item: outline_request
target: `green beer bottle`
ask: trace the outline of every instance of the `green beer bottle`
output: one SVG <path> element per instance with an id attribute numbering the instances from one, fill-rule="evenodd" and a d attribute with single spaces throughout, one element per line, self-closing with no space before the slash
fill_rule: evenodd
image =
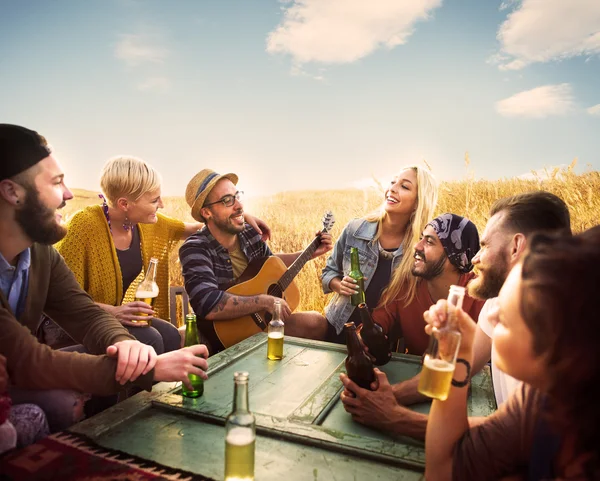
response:
<path id="1" fill-rule="evenodd" d="M 189 314 L 185 316 L 186 323 L 185 342 L 185 347 L 191 346 L 199 343 L 196 320 L 196 314 Z M 199 375 L 189 373 L 188 377 L 193 387 L 193 390 L 189 390 L 184 384 L 182 387 L 182 392 L 183 396 L 193 398 L 202 396 L 204 389 L 203 380 Z"/>
<path id="2" fill-rule="evenodd" d="M 361 303 L 365 303 L 364 282 L 364 278 L 363 274 L 360 269 L 359 256 L 357 247 L 351 247 L 351 270 L 348 274 L 348 276 L 354 279 L 357 283 L 356 287 L 358 288 L 359 292 L 351 296 L 351 306 L 357 306 L 361 304 Z"/>

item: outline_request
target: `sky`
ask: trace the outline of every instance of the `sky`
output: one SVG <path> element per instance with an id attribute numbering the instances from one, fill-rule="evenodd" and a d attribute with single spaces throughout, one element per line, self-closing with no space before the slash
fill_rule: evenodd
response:
<path id="1" fill-rule="evenodd" d="M 426 161 L 439 181 L 466 178 L 465 153 L 470 157 L 469 171 L 477 178 L 498 179 L 567 164 L 578 157 L 578 171 L 600 170 L 600 0 L 291 0 L 174 0 L 0 0 L 0 122 L 21 124 L 46 136 L 65 170 L 68 186 L 97 190 L 102 164 L 115 155 L 134 155 L 151 163 L 163 176 L 163 195 L 183 195 L 188 181 L 202 168 L 237 173 L 246 195 L 265 195 L 288 190 L 335 189 L 364 185 L 374 177 L 385 181 L 405 165 Z"/>

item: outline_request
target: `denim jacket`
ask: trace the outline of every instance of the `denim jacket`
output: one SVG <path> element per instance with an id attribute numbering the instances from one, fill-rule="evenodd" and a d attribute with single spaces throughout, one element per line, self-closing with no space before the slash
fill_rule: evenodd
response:
<path id="1" fill-rule="evenodd" d="M 351 247 L 357 247 L 359 255 L 360 267 L 363 274 L 367 278 L 364 286 L 366 290 L 376 270 L 379 257 L 379 242 L 373 239 L 377 232 L 377 222 L 370 222 L 364 219 L 352 219 L 345 228 L 337 241 L 331 254 L 327 261 L 326 265 L 323 269 L 321 278 L 324 293 L 327 294 L 333 291 L 329 287 L 331 280 L 337 277 L 341 278 L 350 271 L 351 260 L 350 251 Z M 334 326 L 338 335 L 342 330 L 345 322 L 347 322 L 354 309 L 348 296 L 343 296 L 335 293 L 325 308 L 325 314 L 330 324 Z M 399 265 L 403 252 L 402 245 L 393 253 L 392 272 Z"/>

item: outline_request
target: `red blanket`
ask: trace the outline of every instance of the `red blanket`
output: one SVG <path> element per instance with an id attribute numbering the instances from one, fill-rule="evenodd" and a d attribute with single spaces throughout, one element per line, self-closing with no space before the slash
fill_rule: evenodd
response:
<path id="1" fill-rule="evenodd" d="M 211 478 L 168 467 L 117 450 L 109 449 L 100 446 L 85 436 L 76 433 L 62 432 L 48 437 L 26 448 L 8 453 L 0 458 L 0 479 L 8 481 L 52 480 L 71 481 L 91 480 L 96 481 L 122 480 L 141 481 L 149 480 L 206 481 L 215 481 Z"/>

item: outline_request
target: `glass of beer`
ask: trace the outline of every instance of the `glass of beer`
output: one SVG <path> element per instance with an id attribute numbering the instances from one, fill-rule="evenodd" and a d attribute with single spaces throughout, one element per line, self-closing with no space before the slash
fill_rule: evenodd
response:
<path id="1" fill-rule="evenodd" d="M 418 389 L 420 393 L 429 397 L 443 401 L 447 399 L 450 391 L 458 351 L 460 346 L 461 336 L 455 321 L 455 307 L 462 307 L 465 291 L 464 287 L 452 285 L 449 293 L 447 319 L 445 325 L 440 328 L 433 328 L 428 348 L 424 354 L 423 365 L 419 380 Z"/>
<path id="2" fill-rule="evenodd" d="M 154 301 L 159 293 L 159 288 L 156 281 L 158 258 L 151 258 L 148 269 L 145 276 L 139 284 L 135 295 L 136 301 L 144 302 L 153 308 Z M 151 316 L 145 321 L 149 327 L 151 324 Z M 138 315 L 143 316 L 147 316 L 147 314 L 139 312 Z M 132 321 L 135 322 L 142 322 L 140 321 Z"/>
<path id="3" fill-rule="evenodd" d="M 432 337 L 436 338 L 436 349 L 431 349 L 424 355 L 422 371 L 419 379 L 418 390 L 420 393 L 432 398 L 442 400 L 446 400 L 449 394 L 452 380 L 455 368 L 456 356 L 460 343 L 461 334 L 456 331 L 451 331 L 443 329 L 439 329 L 432 332 Z"/>

